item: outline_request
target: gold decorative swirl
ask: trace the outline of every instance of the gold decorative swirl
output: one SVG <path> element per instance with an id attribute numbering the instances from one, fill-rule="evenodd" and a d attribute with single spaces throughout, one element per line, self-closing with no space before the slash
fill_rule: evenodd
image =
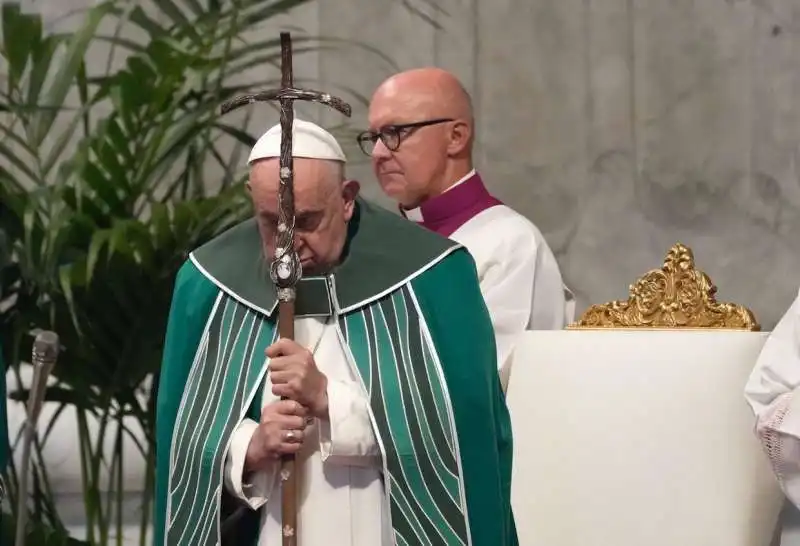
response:
<path id="1" fill-rule="evenodd" d="M 569 329 L 626 328 L 711 328 L 759 331 L 760 327 L 753 313 L 747 308 L 739 304 L 717 302 L 715 298 L 717 288 L 705 273 L 696 269 L 692 250 L 679 243 L 670 249 L 661 269 L 649 271 L 630 286 L 629 297 L 626 301 L 619 300 L 589 307 L 575 324 L 570 325 Z"/>

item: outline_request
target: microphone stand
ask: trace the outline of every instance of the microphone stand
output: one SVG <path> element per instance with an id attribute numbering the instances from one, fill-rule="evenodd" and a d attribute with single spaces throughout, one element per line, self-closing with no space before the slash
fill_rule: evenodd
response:
<path id="1" fill-rule="evenodd" d="M 18 503 L 15 546 L 25 546 L 26 531 L 28 515 L 28 478 L 30 469 L 31 453 L 31 447 L 36 434 L 38 419 L 44 400 L 48 378 L 55 364 L 59 350 L 59 336 L 51 331 L 43 331 L 36 336 L 33 346 L 32 357 L 33 375 L 27 405 L 27 414 L 24 426 L 21 467 L 19 478 Z"/>

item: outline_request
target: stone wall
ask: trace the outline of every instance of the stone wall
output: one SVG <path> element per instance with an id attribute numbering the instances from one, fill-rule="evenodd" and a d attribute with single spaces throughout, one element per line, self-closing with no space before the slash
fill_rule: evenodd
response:
<path id="1" fill-rule="evenodd" d="M 432 7 L 429 0 L 406 0 L 434 21 L 439 28 L 407 9 L 400 0 L 354 0 L 310 3 L 282 21 L 309 34 L 360 42 L 381 50 L 389 60 L 354 45 L 297 58 L 297 71 L 321 86 L 344 94 L 354 105 L 353 127 L 366 123 L 366 107 L 342 86 L 368 97 L 381 80 L 396 70 L 434 64 L 456 72 L 473 96 L 478 122 L 477 164 L 492 191 L 538 224 L 556 253 L 566 280 L 579 297 L 579 312 L 588 304 L 626 297 L 628 284 L 647 270 L 659 266 L 668 248 L 678 240 L 694 249 L 699 265 L 720 287 L 719 298 L 750 305 L 765 328 L 770 330 L 797 293 L 800 251 L 800 187 L 797 170 L 799 122 L 797 100 L 800 4 L 792 0 L 496 0 L 440 0 Z M 390 207 L 378 190 L 365 159 L 350 142 L 354 175 L 361 179 L 365 194 Z M 26 1 L 54 19 L 74 8 L 90 4 L 90 0 Z M 339 115 L 315 106 L 298 108 L 300 116 L 340 124 Z M 265 114 L 256 118 L 254 132 L 276 121 Z"/>

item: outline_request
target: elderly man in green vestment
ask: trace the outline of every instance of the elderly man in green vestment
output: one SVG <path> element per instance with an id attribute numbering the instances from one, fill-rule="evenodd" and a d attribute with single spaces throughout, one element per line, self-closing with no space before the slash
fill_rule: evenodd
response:
<path id="1" fill-rule="evenodd" d="M 297 546 L 467 545 L 505 546 L 518 544 L 510 504 L 512 442 L 509 416 L 496 372 L 495 339 L 472 259 L 462 246 L 358 198 L 359 183 L 345 178 L 345 155 L 331 134 L 314 124 L 295 119 L 293 129 L 296 224 L 295 245 L 304 273 L 297 287 L 295 340 L 279 339 L 276 324 L 276 291 L 269 276 L 268 257 L 274 256 L 278 211 L 280 124 L 273 127 L 256 142 L 249 159 L 254 217 L 192 252 L 178 274 L 167 331 L 157 406 L 156 546 L 212 546 L 220 543 L 221 498 L 232 498 L 255 517 L 256 525 L 238 533 L 235 543 L 241 546 L 281 545 L 280 455 L 294 452 L 300 473 Z"/>

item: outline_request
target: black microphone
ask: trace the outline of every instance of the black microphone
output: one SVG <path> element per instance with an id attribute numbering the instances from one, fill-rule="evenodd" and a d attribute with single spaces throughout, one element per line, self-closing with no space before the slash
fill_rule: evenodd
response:
<path id="1" fill-rule="evenodd" d="M 56 362 L 60 348 L 58 335 L 51 331 L 42 331 L 36 337 L 33 344 L 32 356 L 33 376 L 31 381 L 27 406 L 27 416 L 24 424 L 23 447 L 21 465 L 21 470 L 19 476 L 18 509 L 15 546 L 24 546 L 27 522 L 28 480 L 31 456 L 31 446 L 35 437 L 39 415 L 43 405 L 48 379 Z"/>

